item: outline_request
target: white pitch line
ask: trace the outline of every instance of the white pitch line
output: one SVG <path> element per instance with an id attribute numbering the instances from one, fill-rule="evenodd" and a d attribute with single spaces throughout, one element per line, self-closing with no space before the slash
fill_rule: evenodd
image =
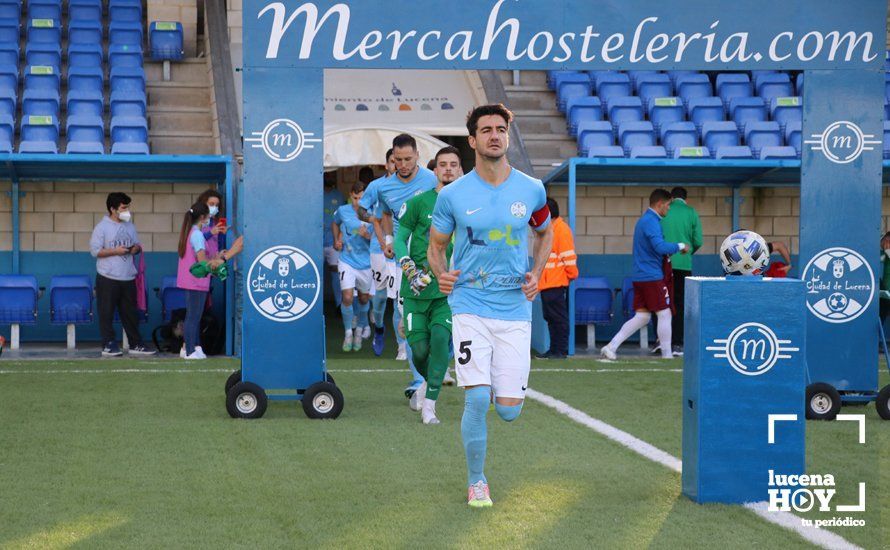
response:
<path id="1" fill-rule="evenodd" d="M 154 374 L 179 373 L 183 374 L 194 373 L 231 373 L 231 369 L 71 369 L 69 370 L 0 370 L 0 375 L 9 374 L 107 374 L 111 373 L 118 374 Z"/>
<path id="2" fill-rule="evenodd" d="M 632 451 L 652 461 L 660 464 L 678 473 L 682 472 L 682 461 L 666 452 L 632 435 L 593 417 L 553 397 L 529 388 L 526 393 L 527 397 L 542 404 L 612 440 Z M 829 550 L 840 549 L 862 549 L 840 536 L 827 530 L 802 525 L 801 518 L 789 512 L 769 512 L 765 502 L 744 504 L 744 507 L 769 522 L 795 532 L 807 541 Z"/>

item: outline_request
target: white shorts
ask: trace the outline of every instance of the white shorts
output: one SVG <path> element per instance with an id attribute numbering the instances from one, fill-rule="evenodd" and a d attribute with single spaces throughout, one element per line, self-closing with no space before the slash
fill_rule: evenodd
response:
<path id="1" fill-rule="evenodd" d="M 387 267 L 389 275 L 389 279 L 387 285 L 388 298 L 395 300 L 400 309 L 399 310 L 401 313 L 401 297 L 400 293 L 402 277 L 402 270 L 397 262 L 387 262 Z"/>
<path id="2" fill-rule="evenodd" d="M 333 245 L 328 247 L 324 247 L 324 260 L 327 265 L 334 267 L 338 267 L 339 259 L 339 252 L 333 248 Z"/>
<path id="3" fill-rule="evenodd" d="M 372 277 L 375 285 L 375 291 L 388 290 L 389 273 L 386 262 L 386 259 L 383 253 L 377 254 L 376 253 L 370 255 Z"/>
<path id="4" fill-rule="evenodd" d="M 372 286 L 371 269 L 360 270 L 355 268 L 344 262 L 340 262 L 338 267 L 341 287 L 341 290 L 355 289 L 364 294 L 370 293 Z"/>
<path id="5" fill-rule="evenodd" d="M 470 314 L 457 314 L 452 317 L 452 332 L 458 385 L 462 387 L 482 385 L 490 385 L 495 397 L 515 398 L 524 399 L 527 387 L 530 368 L 531 323 L 527 321 L 508 321 L 486 318 Z"/>

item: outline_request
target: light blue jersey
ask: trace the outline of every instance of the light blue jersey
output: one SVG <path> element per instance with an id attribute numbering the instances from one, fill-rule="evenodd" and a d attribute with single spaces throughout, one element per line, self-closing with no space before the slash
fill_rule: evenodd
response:
<path id="1" fill-rule="evenodd" d="M 345 203 L 343 196 L 339 191 L 334 189 L 324 191 L 323 202 L 323 208 L 324 212 L 323 223 L 323 246 L 328 247 L 332 246 L 334 241 L 331 226 L 334 214 L 337 209 Z"/>
<path id="2" fill-rule="evenodd" d="M 436 187 L 437 179 L 433 172 L 423 167 L 418 167 L 418 171 L 412 179 L 407 183 L 398 178 L 397 173 L 373 182 L 369 186 L 369 190 L 374 183 L 378 183 L 369 193 L 367 188 L 360 202 L 360 206 L 370 212 L 375 202 L 379 202 L 382 211 L 393 214 L 393 229 L 394 235 L 398 230 L 398 220 L 404 204 L 414 196 Z"/>
<path id="3" fill-rule="evenodd" d="M 506 181 L 496 187 L 484 182 L 474 170 L 442 189 L 437 200 L 433 215 L 433 227 L 440 232 L 454 235 L 453 269 L 460 270 L 461 274 L 448 301 L 454 314 L 467 313 L 487 318 L 512 321 L 531 321 L 532 306 L 520 289 L 530 268 L 528 257 L 528 243 L 529 221 L 533 213 L 546 206 L 546 192 L 541 182 L 513 168 Z M 543 230 L 550 222 L 549 216 L 538 225 L 537 230 Z"/>
<path id="4" fill-rule="evenodd" d="M 370 242 L 359 234 L 359 229 L 364 226 L 370 233 L 373 229 L 370 224 L 361 221 L 352 205 L 348 204 L 338 208 L 334 215 L 334 222 L 338 224 L 343 234 L 343 247 L 338 258 L 354 268 L 360 270 L 370 269 L 370 257 L 369 246 Z"/>

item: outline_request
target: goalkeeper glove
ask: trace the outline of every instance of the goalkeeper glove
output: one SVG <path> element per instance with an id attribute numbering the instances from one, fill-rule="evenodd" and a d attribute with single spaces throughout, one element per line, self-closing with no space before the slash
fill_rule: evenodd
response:
<path id="1" fill-rule="evenodd" d="M 432 281 L 432 277 L 421 269 L 418 269 L 414 261 L 408 257 L 402 257 L 399 262 L 402 270 L 409 283 L 410 288 L 415 295 L 419 295 Z"/>

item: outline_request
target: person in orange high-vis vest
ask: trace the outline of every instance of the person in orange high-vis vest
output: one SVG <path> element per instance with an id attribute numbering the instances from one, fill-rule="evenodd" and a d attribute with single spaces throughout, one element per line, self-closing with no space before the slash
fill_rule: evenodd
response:
<path id="1" fill-rule="evenodd" d="M 578 278 L 577 259 L 574 247 L 574 238 L 568 225 L 559 215 L 558 203 L 553 198 L 548 198 L 547 203 L 550 211 L 554 235 L 552 250 L 538 286 L 542 301 L 544 318 L 547 322 L 550 336 L 550 347 L 548 352 L 538 356 L 539 358 L 556 359 L 565 359 L 568 351 L 569 322 L 567 293 L 570 281 Z"/>

